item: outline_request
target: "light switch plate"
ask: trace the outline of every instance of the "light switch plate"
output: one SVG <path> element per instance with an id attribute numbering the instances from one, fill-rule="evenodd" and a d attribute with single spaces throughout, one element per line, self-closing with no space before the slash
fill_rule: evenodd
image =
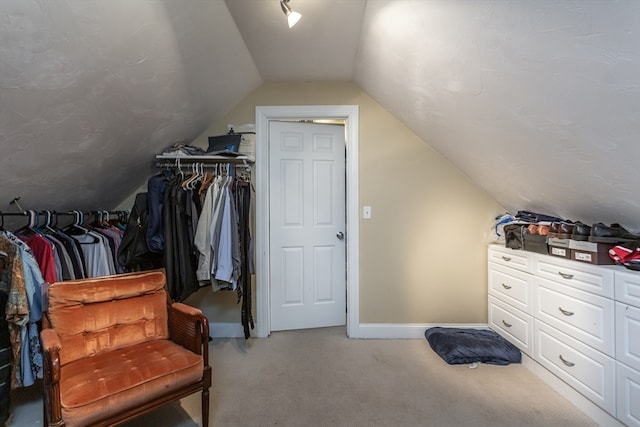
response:
<path id="1" fill-rule="evenodd" d="M 363 206 L 363 219 L 371 219 L 372 217 L 372 210 L 370 206 Z"/>

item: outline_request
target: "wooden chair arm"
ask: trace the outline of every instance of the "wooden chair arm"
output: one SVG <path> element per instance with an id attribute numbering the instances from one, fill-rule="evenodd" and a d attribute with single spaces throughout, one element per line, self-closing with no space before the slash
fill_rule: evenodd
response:
<path id="1" fill-rule="evenodd" d="M 40 335 L 43 354 L 43 365 L 44 371 L 43 378 L 45 393 L 44 397 L 45 415 L 47 418 L 45 425 L 54 426 L 65 426 L 62 417 L 60 399 L 60 365 L 59 350 L 62 348 L 59 337 L 55 330 L 47 328 L 41 331 Z"/>
<path id="2" fill-rule="evenodd" d="M 209 324 L 208 320 L 199 309 L 177 302 L 173 302 L 169 307 L 169 325 L 170 339 L 195 353 L 203 356 L 204 363 L 205 367 L 209 366 L 208 355 Z"/>

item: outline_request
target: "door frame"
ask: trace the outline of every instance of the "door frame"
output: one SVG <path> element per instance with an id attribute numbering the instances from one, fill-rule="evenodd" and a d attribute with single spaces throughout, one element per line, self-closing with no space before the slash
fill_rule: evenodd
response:
<path id="1" fill-rule="evenodd" d="M 274 120 L 307 119 L 344 119 L 346 124 L 346 158 L 345 162 L 346 178 L 346 251 L 347 335 L 351 337 L 359 337 L 359 208 L 358 185 L 358 142 L 359 110 L 357 105 L 320 105 L 316 106 L 256 106 L 256 157 L 255 161 L 256 201 L 256 246 L 256 277 L 255 281 L 256 291 L 256 336 L 260 338 L 268 337 L 271 332 L 270 317 L 270 281 L 269 226 L 270 222 L 269 201 L 269 121 Z"/>

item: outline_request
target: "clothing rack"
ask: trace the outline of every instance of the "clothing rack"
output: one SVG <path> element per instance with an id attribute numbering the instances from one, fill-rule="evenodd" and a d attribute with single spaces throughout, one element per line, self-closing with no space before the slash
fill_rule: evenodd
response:
<path id="1" fill-rule="evenodd" d="M 20 212 L 4 212 L 0 211 L 0 230 L 4 225 L 4 217 L 30 217 L 30 225 L 36 226 L 39 218 L 44 217 L 45 219 L 45 225 L 57 225 L 58 217 L 71 216 L 75 217 L 77 223 L 85 223 L 85 216 L 94 216 L 101 222 L 104 220 L 109 221 L 112 216 L 118 218 L 122 221 L 125 221 L 129 213 L 128 211 L 115 211 L 103 210 L 81 211 L 72 211 L 58 212 L 54 210 L 42 210 L 38 211 L 34 210 L 24 210 Z M 51 222 L 55 217 L 55 222 Z"/>
<path id="2" fill-rule="evenodd" d="M 251 172 L 252 165 L 255 161 L 250 156 L 240 155 L 235 157 L 229 156 L 194 155 L 188 156 L 180 156 L 160 154 L 156 156 L 157 162 L 156 166 L 164 168 L 176 168 L 182 170 L 182 168 L 192 168 L 193 171 L 197 167 L 204 169 L 218 168 L 222 165 L 232 166 L 234 171 L 235 168 L 241 168 L 248 172 Z"/>
<path id="3" fill-rule="evenodd" d="M 251 186 L 251 169 L 254 161 L 250 156 L 192 155 L 181 156 L 162 154 L 156 156 L 157 166 L 167 169 L 151 177 L 148 182 L 149 226 L 152 241 L 158 243 L 163 254 L 169 292 L 174 300 L 181 301 L 200 288 L 207 286 L 214 291 L 229 290 L 237 292 L 238 302 L 242 302 L 241 317 L 245 338 L 249 337 L 254 325 L 251 306 L 251 280 L 253 260 L 250 230 Z M 162 199 L 163 205 L 157 205 Z"/>

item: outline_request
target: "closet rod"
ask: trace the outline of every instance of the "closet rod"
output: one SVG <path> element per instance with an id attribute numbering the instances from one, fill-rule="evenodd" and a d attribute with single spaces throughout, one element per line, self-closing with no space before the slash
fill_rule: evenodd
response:
<path id="1" fill-rule="evenodd" d="M 60 216 L 72 216 L 78 213 L 82 213 L 86 215 L 92 215 L 96 214 L 105 213 L 112 215 L 126 214 L 130 213 L 125 210 L 112 211 L 104 210 L 80 211 L 74 211 L 58 212 L 54 210 L 43 210 L 39 211 L 33 211 L 35 215 L 45 215 L 49 213 L 53 215 Z M 4 212 L 0 211 L 0 216 L 29 216 L 30 212 L 31 211 L 27 210 L 22 212 Z"/>
<path id="2" fill-rule="evenodd" d="M 171 168 L 189 168 L 195 165 L 201 166 L 205 168 L 211 168 L 220 167 L 217 165 L 230 165 L 236 168 L 242 168 L 251 169 L 251 165 L 242 163 L 219 162 L 215 163 L 207 163 L 192 161 L 187 162 L 181 162 L 179 166 L 174 162 L 158 162 L 156 167 Z"/>
<path id="3" fill-rule="evenodd" d="M 30 214 L 26 211 L 20 212 L 1 212 L 0 210 L 0 216 L 27 216 Z"/>

